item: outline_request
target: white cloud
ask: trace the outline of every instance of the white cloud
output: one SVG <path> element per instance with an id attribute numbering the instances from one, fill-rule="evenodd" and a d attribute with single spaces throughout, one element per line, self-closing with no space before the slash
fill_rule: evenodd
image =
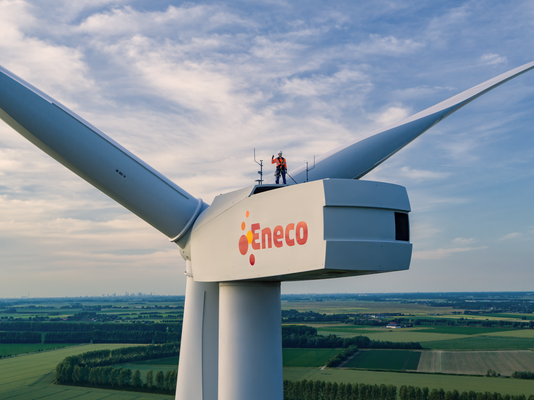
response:
<path id="1" fill-rule="evenodd" d="M 410 167 L 405 166 L 401 168 L 402 175 L 411 179 L 419 181 L 428 180 L 439 180 L 444 179 L 450 176 L 450 173 L 446 172 L 440 172 L 420 170 L 410 168 Z"/>
<path id="2" fill-rule="evenodd" d="M 407 108 L 396 106 L 391 106 L 386 109 L 378 113 L 373 113 L 368 116 L 380 126 L 386 126 L 398 122 L 403 119 L 409 116 L 411 110 Z"/>
<path id="3" fill-rule="evenodd" d="M 513 232 L 505 235 L 498 240 L 506 240 L 519 238 L 522 234 L 517 232 Z"/>
<path id="4" fill-rule="evenodd" d="M 424 251 L 418 251 L 414 252 L 412 258 L 415 259 L 430 260 L 434 260 L 443 259 L 448 257 L 455 253 L 459 253 L 471 251 L 482 250 L 487 248 L 487 246 L 481 246 L 483 247 L 467 248 L 463 247 L 459 248 L 443 249 L 439 249 Z"/>
<path id="5" fill-rule="evenodd" d="M 398 56 L 407 54 L 411 54 L 424 47 L 424 43 L 417 42 L 411 39 L 399 39 L 393 36 L 383 36 L 376 34 L 371 34 L 368 40 L 353 47 L 353 51 L 359 55 L 373 54 L 380 55 Z"/>
<path id="6" fill-rule="evenodd" d="M 470 244 L 475 242 L 475 239 L 473 238 L 463 238 L 460 237 L 453 239 L 452 243 L 455 244 L 462 244 L 462 245 L 466 244 Z"/>
<path id="7" fill-rule="evenodd" d="M 506 64 L 508 61 L 506 57 L 495 54 L 488 53 L 483 55 L 480 58 L 481 63 L 486 64 L 484 65 L 489 65 Z"/>
<path id="8" fill-rule="evenodd" d="M 44 91 L 54 92 L 60 101 L 71 99 L 73 94 L 89 90 L 93 85 L 92 80 L 87 77 L 87 66 L 83 60 L 84 56 L 80 49 L 72 48 L 61 45 L 55 45 L 35 37 L 28 36 L 23 33 L 23 29 L 41 23 L 31 15 L 31 7 L 24 1 L 2 1 L 0 5 L 0 64 Z"/>

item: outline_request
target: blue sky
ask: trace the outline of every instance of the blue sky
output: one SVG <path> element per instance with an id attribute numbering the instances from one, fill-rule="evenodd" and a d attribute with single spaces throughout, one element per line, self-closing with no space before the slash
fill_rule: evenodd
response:
<path id="1" fill-rule="evenodd" d="M 477 84 L 534 59 L 534 2 L 520 0 L 504 3 L 483 0 L 431 2 L 409 1 L 264 2 L 72 1 L 44 2 L 16 0 L 0 0 L 0 64 L 66 105 L 189 192 L 210 203 L 215 195 L 253 184 L 257 169 L 252 159 L 253 147 L 264 160 L 282 147 L 292 169 L 308 159 L 435 104 Z M 534 224 L 532 206 L 534 175 L 534 72 L 530 72 L 490 92 L 431 129 L 364 178 L 405 185 L 412 204 L 411 222 L 414 253 L 410 271 L 356 278 L 283 284 L 284 293 L 339 292 L 534 290 Z M 184 294 L 184 263 L 173 243 L 34 147 L 5 124 L 0 126 L 0 297 L 98 295 L 106 293 L 145 292 Z"/>

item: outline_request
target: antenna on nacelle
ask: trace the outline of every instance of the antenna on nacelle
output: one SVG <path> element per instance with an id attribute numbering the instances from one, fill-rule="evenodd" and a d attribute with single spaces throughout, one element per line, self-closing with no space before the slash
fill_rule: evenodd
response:
<path id="1" fill-rule="evenodd" d="M 309 181 L 308 176 L 308 172 L 313 169 L 315 168 L 315 157 L 314 155 L 314 160 L 313 167 L 309 168 L 307 159 L 305 162 L 306 168 L 305 170 L 306 174 L 305 182 L 307 182 Z"/>
<path id="2" fill-rule="evenodd" d="M 260 160 L 260 162 L 257 161 L 255 155 L 255 147 L 254 150 L 254 160 L 259 166 L 260 164 L 260 171 L 258 171 L 259 176 L 260 174 L 260 179 L 254 181 L 257 182 L 258 182 L 259 185 L 262 185 L 263 179 L 263 160 Z"/>

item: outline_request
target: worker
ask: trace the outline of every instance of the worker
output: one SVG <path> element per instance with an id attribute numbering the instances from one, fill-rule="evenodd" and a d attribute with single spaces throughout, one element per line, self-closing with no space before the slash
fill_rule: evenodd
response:
<path id="1" fill-rule="evenodd" d="M 272 158 L 271 163 L 276 165 L 275 175 L 276 179 L 275 183 L 279 185 L 279 180 L 281 175 L 282 177 L 284 186 L 286 183 L 287 163 L 285 158 L 282 157 L 282 152 L 281 149 L 278 153 L 278 157 L 276 159 L 273 154 Z"/>

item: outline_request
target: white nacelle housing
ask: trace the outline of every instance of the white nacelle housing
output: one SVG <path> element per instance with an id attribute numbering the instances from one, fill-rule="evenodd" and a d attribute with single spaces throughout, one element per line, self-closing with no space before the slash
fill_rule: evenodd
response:
<path id="1" fill-rule="evenodd" d="M 266 280 L 279 281 L 319 279 L 368 274 L 409 269 L 412 247 L 409 241 L 408 213 L 411 209 L 405 188 L 397 185 L 369 181 L 328 179 L 290 186 L 256 186 L 217 196 L 211 206 L 198 218 L 193 227 L 190 245 L 190 256 L 193 263 L 193 277 L 195 281 L 210 282 L 245 280 Z"/>

